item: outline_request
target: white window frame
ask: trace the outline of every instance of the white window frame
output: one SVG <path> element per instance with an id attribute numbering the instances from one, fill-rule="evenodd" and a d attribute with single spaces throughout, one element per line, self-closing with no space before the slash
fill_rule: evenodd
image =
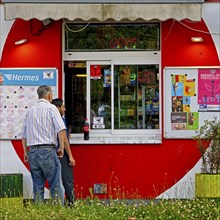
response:
<path id="1" fill-rule="evenodd" d="M 87 52 L 64 52 L 63 57 L 63 61 L 87 61 L 87 63 L 91 64 L 95 62 L 97 64 L 107 64 L 111 65 L 112 71 L 114 71 L 114 65 L 142 65 L 159 64 L 159 99 L 160 103 L 159 114 L 159 129 L 136 129 L 126 130 L 114 129 L 114 113 L 112 110 L 112 128 L 109 130 L 90 130 L 90 139 L 86 141 L 83 138 L 83 134 L 71 134 L 70 144 L 102 144 L 106 143 L 111 144 L 139 144 L 152 143 L 157 144 L 162 143 L 162 103 L 161 64 L 161 52 L 150 52 L 139 52 L 93 52 L 95 53 Z M 90 76 L 88 73 L 87 84 L 87 99 L 90 91 Z M 111 104 L 114 107 L 114 87 L 115 86 L 111 86 L 112 97 Z M 90 99 L 87 103 L 87 114 L 90 118 Z M 112 85 L 114 81 L 114 74 L 112 74 Z M 63 80 L 63 88 L 65 88 L 64 79 Z M 90 72 L 87 65 L 87 73 Z"/>

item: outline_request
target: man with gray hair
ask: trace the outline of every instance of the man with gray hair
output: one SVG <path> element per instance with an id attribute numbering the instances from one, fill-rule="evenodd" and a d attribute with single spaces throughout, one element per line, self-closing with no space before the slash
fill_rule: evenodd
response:
<path id="1" fill-rule="evenodd" d="M 65 125 L 58 110 L 55 106 L 51 104 L 53 96 L 52 94 L 52 90 L 50 86 L 43 85 L 38 87 L 37 92 L 39 99 L 37 103 L 29 109 L 25 117 L 24 124 L 22 130 L 22 141 L 24 152 L 25 162 L 30 161 L 30 168 L 33 184 L 34 202 L 42 202 L 44 199 L 44 187 L 46 180 L 48 181 L 51 195 L 52 199 L 56 201 L 61 200 L 62 204 L 64 200 L 63 196 L 63 187 L 61 181 L 61 165 L 58 157 L 61 158 L 63 157 L 64 149 L 64 141 L 66 133 L 65 129 L 66 129 Z M 59 140 L 59 147 L 56 151 L 57 141 L 57 135 Z"/>

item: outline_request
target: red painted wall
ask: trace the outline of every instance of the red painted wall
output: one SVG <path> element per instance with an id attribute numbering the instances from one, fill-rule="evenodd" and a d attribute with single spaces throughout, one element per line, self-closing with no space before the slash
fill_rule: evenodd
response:
<path id="1" fill-rule="evenodd" d="M 219 2 L 220 2 L 220 0 L 205 0 L 205 2 L 216 2 L 214 3 Z"/>
<path id="2" fill-rule="evenodd" d="M 86 197 L 89 193 L 89 188 L 92 188 L 94 183 L 107 183 L 109 192 L 113 196 L 118 197 L 135 198 L 139 197 L 146 198 L 153 198 L 174 184 L 188 172 L 195 164 L 199 158 L 199 154 L 192 140 L 167 140 L 163 139 L 163 143 L 155 145 L 150 144 L 138 145 L 71 145 L 73 154 L 76 160 L 76 167 L 74 168 L 75 188 L 77 197 Z M 61 98 L 62 90 L 61 86 L 62 78 L 62 56 L 61 21 L 54 22 L 38 36 L 32 36 L 30 29 L 30 21 L 17 20 L 11 29 L 4 48 L 0 65 L 2 67 L 57 67 L 59 71 L 59 95 Z M 219 65 L 217 53 L 210 35 L 191 30 L 183 25 L 184 24 L 192 28 L 202 30 L 208 32 L 207 28 L 203 21 L 199 22 L 190 22 L 185 20 L 183 24 L 169 20 L 162 23 L 162 37 L 161 46 L 162 54 L 162 69 L 167 66 L 204 66 Z M 23 160 L 23 153 L 21 141 L 12 141 L 13 144 L 21 160 Z M 192 44 L 190 40 L 191 36 L 201 36 L 205 39 L 203 44 Z M 14 46 L 14 41 L 28 36 L 28 43 L 18 46 Z M 41 22 L 35 20 L 32 24 L 34 34 L 41 26 Z"/>
<path id="3" fill-rule="evenodd" d="M 17 19 L 14 23 L 8 36 L 3 50 L 2 57 L 0 64 L 0 67 L 54 67 L 58 68 L 59 72 L 59 95 L 62 95 L 61 91 L 62 81 L 62 61 L 61 57 L 62 53 L 62 46 L 61 42 L 62 30 L 60 21 L 53 22 L 47 27 L 43 28 L 42 22 L 35 19 L 31 21 L 25 21 L 21 19 Z M 25 38 L 29 41 L 24 44 L 16 46 L 15 41 L 19 40 Z"/>
<path id="4" fill-rule="evenodd" d="M 188 20 L 182 21 L 181 22 L 175 21 L 174 23 L 172 19 L 163 23 L 162 26 L 163 33 L 162 34 L 162 65 L 165 66 L 210 66 L 219 65 L 219 61 L 216 50 L 214 46 L 214 43 L 210 34 L 204 22 L 192 22 Z M 204 42 L 202 43 L 191 43 L 191 37 L 198 37 L 198 36 L 203 38 Z M 205 32 L 201 33 L 200 31 Z"/>

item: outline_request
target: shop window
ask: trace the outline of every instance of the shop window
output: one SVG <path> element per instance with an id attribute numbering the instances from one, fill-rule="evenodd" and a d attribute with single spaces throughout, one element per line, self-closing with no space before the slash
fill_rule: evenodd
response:
<path id="1" fill-rule="evenodd" d="M 155 134 L 160 134 L 160 112 L 159 105 L 160 101 L 159 64 L 124 65 L 101 61 L 97 62 L 81 61 L 64 61 L 65 79 L 65 94 L 66 116 L 67 120 L 72 126 L 72 133 L 82 135 L 83 131 L 83 126 L 85 118 L 89 118 L 90 122 L 90 137 L 103 136 L 107 135 L 114 139 L 119 135 L 135 135 L 133 136 L 142 135 L 146 139 L 148 134 L 154 134 L 154 131 L 159 131 Z"/>
<path id="2" fill-rule="evenodd" d="M 160 51 L 160 23 L 136 23 L 128 24 L 130 23 L 122 24 L 88 24 L 90 25 L 85 24 L 65 23 L 65 52 L 100 51 Z"/>
<path id="3" fill-rule="evenodd" d="M 84 144 L 83 135 L 83 127 L 85 118 L 89 118 L 90 128 L 90 139 L 86 142 L 97 143 L 161 143 L 162 132 L 161 125 L 161 111 L 160 107 L 161 101 L 160 65 L 161 61 L 160 44 L 160 23 L 134 23 L 130 24 L 126 23 L 114 24 L 91 24 L 87 25 L 72 23 L 64 23 L 64 49 L 63 53 L 64 65 L 64 97 L 66 109 L 66 116 L 68 124 L 72 126 L 72 139 L 69 141 L 74 144 Z"/>
<path id="4" fill-rule="evenodd" d="M 114 96 L 115 112 L 114 117 L 115 125 L 115 129 L 159 129 L 159 86 L 158 65 L 117 65 L 114 69 L 115 79 L 115 83 L 114 87 L 115 89 Z"/>

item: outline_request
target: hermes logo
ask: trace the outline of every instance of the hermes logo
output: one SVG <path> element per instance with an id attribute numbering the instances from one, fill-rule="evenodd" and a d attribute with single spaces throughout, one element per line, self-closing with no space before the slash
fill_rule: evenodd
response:
<path id="1" fill-rule="evenodd" d="M 39 80 L 39 76 L 33 76 L 29 75 L 29 77 L 27 74 L 27 76 L 15 74 L 5 74 L 4 76 L 10 81 L 37 81 Z"/>

